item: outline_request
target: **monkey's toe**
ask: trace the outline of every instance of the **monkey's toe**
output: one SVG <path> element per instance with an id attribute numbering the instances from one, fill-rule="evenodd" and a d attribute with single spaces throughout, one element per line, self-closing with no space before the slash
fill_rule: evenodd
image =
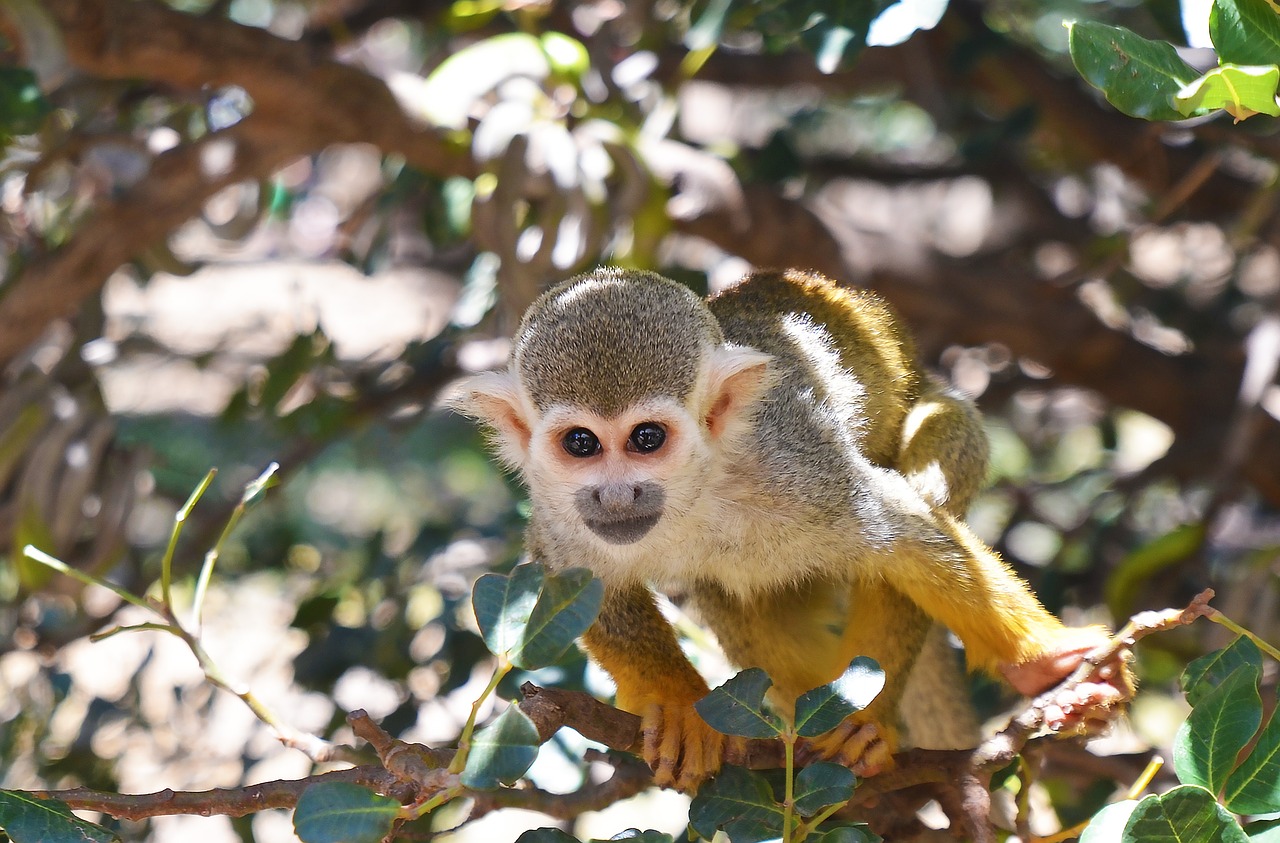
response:
<path id="1" fill-rule="evenodd" d="M 893 763 L 892 757 L 897 741 L 896 731 L 877 722 L 856 714 L 848 717 L 832 730 L 814 739 L 802 740 L 800 759 L 806 763 L 814 761 L 831 761 L 848 767 L 860 776 L 872 776 L 891 768 Z"/>
<path id="2" fill-rule="evenodd" d="M 643 757 L 654 772 L 654 783 L 662 787 L 671 787 L 686 792 L 693 792 L 702 781 L 719 771 L 724 750 L 725 737 L 706 724 L 691 705 L 655 704 L 646 707 L 642 715 Z"/>

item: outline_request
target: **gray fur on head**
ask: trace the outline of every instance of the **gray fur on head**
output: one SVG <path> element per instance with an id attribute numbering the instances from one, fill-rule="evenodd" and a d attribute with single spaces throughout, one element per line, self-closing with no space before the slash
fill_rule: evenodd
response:
<path id="1" fill-rule="evenodd" d="M 695 386 L 703 353 L 724 341 L 720 327 L 702 300 L 687 288 L 653 273 L 602 267 L 566 281 L 543 294 L 526 312 L 515 339 L 513 364 L 540 411 L 556 403 L 582 404 L 583 396 L 590 396 L 587 408 L 609 418 L 643 398 L 669 394 L 683 402 Z"/>

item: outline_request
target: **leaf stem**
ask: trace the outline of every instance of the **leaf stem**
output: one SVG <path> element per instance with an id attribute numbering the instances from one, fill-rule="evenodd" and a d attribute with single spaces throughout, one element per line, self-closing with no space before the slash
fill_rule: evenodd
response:
<path id="1" fill-rule="evenodd" d="M 158 613 L 155 605 L 122 587 L 75 568 L 29 544 L 23 547 L 23 554 L 28 558 L 75 579 L 86 585 L 95 585 L 105 588 L 114 593 L 126 602 L 146 610 Z"/>
<path id="2" fill-rule="evenodd" d="M 419 805 L 405 808 L 404 819 L 413 820 L 421 818 L 439 806 L 461 794 L 466 789 L 459 785 L 455 785 L 438 792 Z"/>
<path id="3" fill-rule="evenodd" d="M 457 750 L 449 767 L 449 772 L 456 774 L 461 773 L 465 767 L 479 710 L 483 703 L 496 689 L 501 680 L 510 672 L 512 666 L 505 653 L 498 655 L 494 673 L 484 691 L 473 701 L 467 721 L 460 736 Z"/>
<path id="4" fill-rule="evenodd" d="M 797 737 L 794 726 L 789 724 L 781 735 L 785 751 L 785 794 L 783 804 L 783 843 L 792 843 L 793 837 L 794 788 L 795 768 L 795 745 Z"/>
<path id="5" fill-rule="evenodd" d="M 193 508 L 207 490 L 217 473 L 217 468 L 211 468 L 200 483 L 194 489 L 184 505 L 175 514 L 174 523 L 166 550 L 161 562 L 161 586 L 162 600 L 169 613 L 174 613 L 171 591 L 172 564 L 180 534 Z"/>
<path id="6" fill-rule="evenodd" d="M 249 503 L 267 487 L 279 467 L 279 463 L 271 462 L 258 478 L 246 486 L 245 490 L 214 545 L 205 555 L 196 586 L 191 608 L 192 625 L 198 636 L 202 626 L 202 618 L 203 604 L 216 562 L 219 558 L 223 544 L 238 524 L 245 512 Z"/>
<path id="7" fill-rule="evenodd" d="M 1255 634 L 1251 631 L 1241 626 L 1225 615 L 1215 609 L 1209 611 L 1207 615 L 1208 619 L 1225 627 L 1238 635 L 1242 635 L 1248 638 L 1262 650 L 1275 660 L 1280 661 L 1280 650 Z"/>

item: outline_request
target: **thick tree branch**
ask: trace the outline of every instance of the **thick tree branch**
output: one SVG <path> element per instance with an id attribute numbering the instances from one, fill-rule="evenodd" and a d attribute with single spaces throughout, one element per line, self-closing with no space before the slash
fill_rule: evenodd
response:
<path id="1" fill-rule="evenodd" d="M 53 791 L 31 791 L 35 797 L 61 800 L 74 809 L 93 810 L 119 819 L 138 820 L 150 817 L 183 814 L 242 816 L 274 808 L 292 809 L 306 788 L 316 783 L 339 781 L 365 786 L 384 794 L 409 798 L 413 790 L 396 781 L 395 776 L 379 766 L 360 766 L 294 780 L 282 780 L 235 788 L 219 788 L 205 791 L 177 792 L 168 789 L 148 794 L 116 794 L 81 788 Z"/>

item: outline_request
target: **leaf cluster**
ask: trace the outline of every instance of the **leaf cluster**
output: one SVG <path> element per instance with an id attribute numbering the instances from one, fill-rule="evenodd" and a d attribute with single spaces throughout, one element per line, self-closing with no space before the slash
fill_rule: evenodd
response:
<path id="1" fill-rule="evenodd" d="M 1149 120 L 1178 120 L 1223 110 L 1239 121 L 1258 114 L 1280 116 L 1277 88 L 1280 84 L 1280 14 L 1268 0 L 1214 0 L 1210 14 L 1210 33 L 1219 64 L 1203 74 L 1184 61 L 1171 43 L 1147 39 L 1125 28 L 1087 21 L 1068 24 L 1070 53 L 1077 70 L 1086 81 L 1103 92 L 1109 102 L 1126 115 Z"/>
<path id="2" fill-rule="evenodd" d="M 1280 813 L 1280 719 L 1274 712 L 1264 727 L 1259 685 L 1262 671 L 1262 653 L 1247 636 L 1239 636 L 1230 646 L 1193 661 L 1182 674 L 1182 688 L 1193 710 L 1176 734 L 1173 762 L 1180 785 L 1164 793 L 1113 803 L 1098 813 L 1080 839 L 1084 843 L 1150 843 L 1173 840 L 1194 840 L 1206 843 L 1241 843 L 1276 839 L 1276 822 L 1258 821 L 1241 824 L 1235 815 L 1262 815 Z"/>

